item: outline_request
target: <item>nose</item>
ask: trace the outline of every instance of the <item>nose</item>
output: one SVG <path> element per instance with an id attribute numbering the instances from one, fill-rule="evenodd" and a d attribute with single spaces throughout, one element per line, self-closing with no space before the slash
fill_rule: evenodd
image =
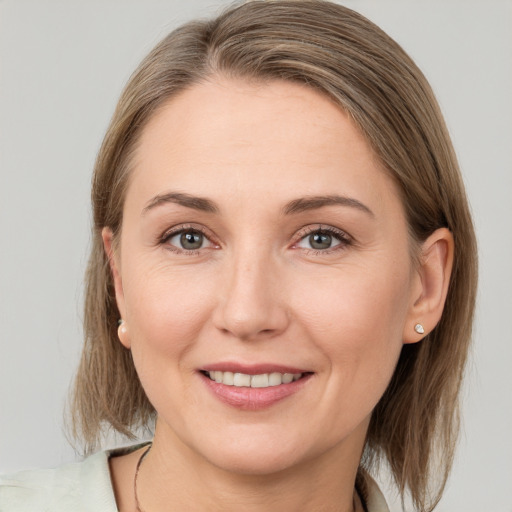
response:
<path id="1" fill-rule="evenodd" d="M 272 263 L 270 257 L 258 256 L 254 254 L 247 256 L 240 255 L 228 264 L 221 278 L 223 282 L 220 287 L 217 306 L 213 315 L 214 324 L 220 330 L 241 340 L 252 340 L 272 338 L 284 332 L 288 326 L 289 318 L 284 298 L 284 284 L 278 265 Z"/>

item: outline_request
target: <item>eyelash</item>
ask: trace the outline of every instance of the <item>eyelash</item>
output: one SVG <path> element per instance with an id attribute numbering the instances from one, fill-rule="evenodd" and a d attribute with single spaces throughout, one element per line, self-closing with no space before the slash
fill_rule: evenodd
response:
<path id="1" fill-rule="evenodd" d="M 345 232 L 337 228 L 330 226 L 325 226 L 319 225 L 305 227 L 298 231 L 295 237 L 296 241 L 290 246 L 294 249 L 300 249 L 304 251 L 309 255 L 320 256 L 325 256 L 337 251 L 343 250 L 348 246 L 353 245 L 353 239 Z M 200 225 L 188 224 L 184 224 L 176 226 L 167 231 L 159 238 L 158 243 L 161 245 L 166 245 L 166 249 L 176 253 L 192 256 L 199 254 L 202 248 L 195 250 L 189 250 L 177 247 L 168 243 L 170 239 L 185 232 L 199 233 L 205 237 L 215 248 L 219 248 L 220 244 L 214 241 L 214 237 L 210 232 Z M 301 248 L 297 245 L 307 237 L 315 233 L 329 235 L 341 242 L 333 247 L 325 249 Z"/>
<path id="2" fill-rule="evenodd" d="M 213 245 L 219 248 L 220 244 L 216 243 L 212 234 L 202 226 L 191 224 L 184 224 L 182 225 L 176 226 L 167 231 L 159 238 L 158 243 L 161 245 L 166 245 L 166 249 L 176 253 L 193 256 L 198 254 L 202 248 L 194 250 L 188 250 L 174 246 L 168 243 L 173 237 L 187 232 L 196 233 L 200 233 Z"/>

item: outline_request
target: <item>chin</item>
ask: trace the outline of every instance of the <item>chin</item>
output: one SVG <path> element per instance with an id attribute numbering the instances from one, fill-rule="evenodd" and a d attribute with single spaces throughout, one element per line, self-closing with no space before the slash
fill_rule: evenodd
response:
<path id="1" fill-rule="evenodd" d="M 256 456 L 252 454 L 231 451 L 230 453 L 214 454 L 208 461 L 215 466 L 227 472 L 240 475 L 255 476 L 264 476 L 279 473 L 297 465 L 299 463 L 296 454 L 272 453 L 260 450 Z"/>
<path id="2" fill-rule="evenodd" d="M 219 440 L 212 440 L 208 446 L 196 446 L 196 452 L 213 465 L 228 472 L 244 475 L 258 475 L 262 476 L 281 472 L 298 464 L 303 459 L 307 457 L 306 453 L 298 448 L 304 443 L 291 442 L 290 438 L 283 440 L 282 436 L 276 435 L 271 438 L 267 436 L 239 436 L 235 438 L 228 436 Z"/>

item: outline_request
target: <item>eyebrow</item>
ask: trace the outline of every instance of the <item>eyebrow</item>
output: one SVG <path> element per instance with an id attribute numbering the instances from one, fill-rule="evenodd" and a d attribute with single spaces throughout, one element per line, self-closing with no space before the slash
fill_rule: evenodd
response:
<path id="1" fill-rule="evenodd" d="M 284 215 L 290 215 L 320 208 L 327 206 L 338 205 L 355 208 L 364 212 L 373 217 L 375 216 L 371 209 L 361 202 L 356 199 L 344 196 L 336 195 L 328 195 L 326 196 L 308 196 L 292 200 L 283 207 L 283 211 Z M 216 203 L 209 199 L 179 192 L 169 192 L 164 194 L 160 194 L 151 199 L 142 210 L 142 215 L 155 208 L 164 204 L 171 203 L 178 204 L 185 207 L 205 212 L 218 214 L 220 210 Z"/>
<path id="2" fill-rule="evenodd" d="M 293 200 L 286 204 L 283 210 L 284 214 L 288 215 L 321 208 L 326 206 L 337 205 L 345 206 L 355 208 L 368 214 L 372 217 L 376 217 L 370 208 L 356 199 L 344 196 L 336 195 L 328 195 L 326 196 L 308 196 Z"/>
<path id="3" fill-rule="evenodd" d="M 219 209 L 215 203 L 208 199 L 191 195 L 189 194 L 177 192 L 170 192 L 164 194 L 158 195 L 151 199 L 142 210 L 142 215 L 145 215 L 149 211 L 164 204 L 171 203 L 177 204 L 189 208 L 210 213 L 219 213 Z"/>

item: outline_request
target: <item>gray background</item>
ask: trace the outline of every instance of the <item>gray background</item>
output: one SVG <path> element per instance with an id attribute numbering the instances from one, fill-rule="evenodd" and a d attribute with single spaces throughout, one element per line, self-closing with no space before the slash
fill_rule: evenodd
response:
<path id="1" fill-rule="evenodd" d="M 67 390 L 78 360 L 81 342 L 82 279 L 89 240 L 89 181 L 94 158 L 121 88 L 140 59 L 170 29 L 189 18 L 217 13 L 220 1 L 207 0 L 88 0 L 0 0 L 0 471 L 55 465 L 76 458 L 63 432 L 63 411 Z M 476 222 L 480 246 L 481 274 L 474 348 L 464 391 L 464 430 L 451 480 L 438 511 L 512 512 L 512 328 L 512 150 L 512 2 L 496 0 L 350 0 L 343 3 L 368 16 L 401 43 L 423 69 L 438 95 L 462 166 Z M 387 494 L 393 510 L 400 510 L 391 493 Z"/>

